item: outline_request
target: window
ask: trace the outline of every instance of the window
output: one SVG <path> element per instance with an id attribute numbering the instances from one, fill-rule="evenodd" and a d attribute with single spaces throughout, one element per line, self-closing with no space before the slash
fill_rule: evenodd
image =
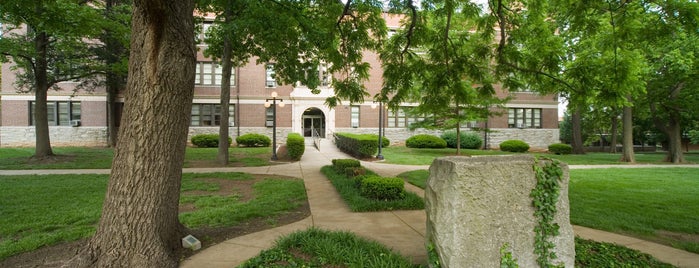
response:
<path id="1" fill-rule="evenodd" d="M 268 88 L 272 88 L 276 87 L 275 75 L 274 66 L 273 64 L 267 64 L 266 67 L 266 80 L 265 87 Z"/>
<path id="2" fill-rule="evenodd" d="M 275 118 L 274 117 L 274 110 L 273 112 L 274 107 L 268 107 L 270 108 L 266 108 L 266 115 L 265 126 L 268 127 L 273 127 Z"/>
<path id="3" fill-rule="evenodd" d="M 223 69 L 221 65 L 211 62 L 197 62 L 196 68 L 195 85 L 220 85 L 223 77 Z M 235 79 L 232 79 L 236 76 L 234 75 L 235 69 L 231 69 L 231 85 L 234 86 L 235 84 Z"/>
<path id="4" fill-rule="evenodd" d="M 81 102 L 61 101 L 47 101 L 47 107 L 48 125 L 53 126 L 72 126 L 71 121 L 79 122 L 81 118 Z M 35 124 L 34 112 L 35 106 L 33 100 L 29 105 L 29 112 L 30 126 Z"/>
<path id="5" fill-rule="evenodd" d="M 352 106 L 350 107 L 351 111 L 351 127 L 355 128 L 359 127 L 359 115 L 360 111 L 359 106 Z"/>
<path id="6" fill-rule="evenodd" d="M 192 104 L 191 121 L 190 126 L 221 126 L 221 104 Z M 235 120 L 235 106 L 230 104 L 229 109 L 229 126 L 234 126 Z"/>
<path id="7" fill-rule="evenodd" d="M 424 121 L 426 117 L 414 115 L 409 114 L 412 107 L 400 107 L 396 110 L 388 110 L 387 127 L 392 128 L 407 128 L 412 124 L 420 121 Z"/>
<path id="8" fill-rule="evenodd" d="M 542 128 L 541 115 L 542 110 L 537 108 L 510 108 L 508 111 L 508 128 Z"/>

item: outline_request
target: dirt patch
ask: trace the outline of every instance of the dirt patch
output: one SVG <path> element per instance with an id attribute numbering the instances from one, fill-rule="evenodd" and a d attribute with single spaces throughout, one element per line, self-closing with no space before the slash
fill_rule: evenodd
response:
<path id="1" fill-rule="evenodd" d="M 272 217 L 266 218 L 257 218 L 242 223 L 236 226 L 221 228 L 203 228 L 191 230 L 191 233 L 202 241 L 202 249 L 206 248 L 232 238 L 292 223 L 307 218 L 310 214 L 309 203 L 305 202 L 295 210 Z M 59 244 L 42 248 L 29 252 L 14 256 L 0 262 L 0 267 L 19 267 L 23 268 L 34 267 L 61 267 L 64 263 L 77 254 L 80 249 L 87 243 L 87 239 L 78 241 Z M 228 195 L 235 194 L 239 195 L 241 201 L 247 201 L 254 198 L 254 191 L 252 187 L 255 183 L 269 177 L 284 178 L 279 176 L 261 175 L 253 175 L 253 179 L 245 180 L 233 180 L 212 178 L 200 179 L 212 183 L 218 183 L 221 188 L 217 191 L 192 191 L 184 192 L 183 195 Z M 193 205 L 189 204 L 180 206 L 180 212 L 197 210 Z M 188 250 L 181 250 L 181 260 L 196 253 Z"/>
<path id="2" fill-rule="evenodd" d="M 659 230 L 661 231 L 656 231 L 656 235 L 663 238 L 667 238 L 678 241 L 686 242 L 699 243 L 699 234 L 693 234 L 679 233 L 663 230 Z"/>

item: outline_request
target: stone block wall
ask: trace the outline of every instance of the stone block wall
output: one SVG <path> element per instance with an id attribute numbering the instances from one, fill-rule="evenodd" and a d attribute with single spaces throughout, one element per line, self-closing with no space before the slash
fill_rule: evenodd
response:
<path id="1" fill-rule="evenodd" d="M 534 212 L 530 192 L 536 185 L 536 179 L 533 167 L 535 161 L 532 155 L 512 155 L 504 156 L 450 157 L 438 158 L 432 163 L 425 193 L 427 220 L 427 243 L 433 243 L 441 261 L 442 267 L 500 267 L 500 248 L 506 244 L 520 267 L 539 267 L 536 261 L 537 256 L 534 252 L 535 242 L 534 228 L 538 224 Z M 562 164 L 564 173 L 561 183 L 560 195 L 556 204 L 557 212 L 553 221 L 560 226 L 559 235 L 549 240 L 554 243 L 557 259 L 552 261 L 553 264 L 562 264 L 566 267 L 574 267 L 575 252 L 573 231 L 569 219 L 568 186 L 569 177 L 567 166 Z"/>
<path id="2" fill-rule="evenodd" d="M 107 127 L 88 127 L 82 126 L 78 127 L 62 126 L 51 126 L 49 129 L 50 140 L 52 146 L 105 146 L 107 143 Z M 0 146 L 7 147 L 35 147 L 35 130 L 33 126 L 20 127 L 2 126 L 0 129 Z"/>

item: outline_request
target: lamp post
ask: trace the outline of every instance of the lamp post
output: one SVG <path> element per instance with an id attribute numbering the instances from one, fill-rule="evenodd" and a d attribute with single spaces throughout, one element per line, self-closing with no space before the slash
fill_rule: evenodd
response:
<path id="1" fill-rule="evenodd" d="M 379 160 L 383 160 L 385 158 L 382 154 L 383 133 L 383 106 L 381 101 L 378 105 L 379 109 L 379 125 L 378 146 L 378 153 L 375 157 Z M 372 103 L 372 109 L 376 108 L 376 103 Z"/>
<path id="2" fill-rule="evenodd" d="M 279 107 L 283 108 L 285 105 L 282 99 L 277 98 L 277 92 L 273 91 L 271 94 L 272 99 L 266 99 L 264 105 L 267 108 L 272 107 L 273 121 L 272 127 L 273 129 L 273 136 L 272 141 L 273 139 L 272 150 L 272 155 L 271 160 L 276 161 L 274 160 L 278 160 L 276 149 L 276 110 L 277 100 L 279 100 Z M 272 101 L 271 103 L 269 102 Z"/>

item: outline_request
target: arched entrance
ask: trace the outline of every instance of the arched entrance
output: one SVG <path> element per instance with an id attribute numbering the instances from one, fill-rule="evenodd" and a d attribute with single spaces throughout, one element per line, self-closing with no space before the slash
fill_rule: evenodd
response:
<path id="1" fill-rule="evenodd" d="M 305 110 L 302 116 L 302 128 L 304 137 L 311 137 L 314 129 L 318 134 L 321 138 L 325 138 L 325 116 L 323 112 L 317 108 L 313 107 Z"/>

